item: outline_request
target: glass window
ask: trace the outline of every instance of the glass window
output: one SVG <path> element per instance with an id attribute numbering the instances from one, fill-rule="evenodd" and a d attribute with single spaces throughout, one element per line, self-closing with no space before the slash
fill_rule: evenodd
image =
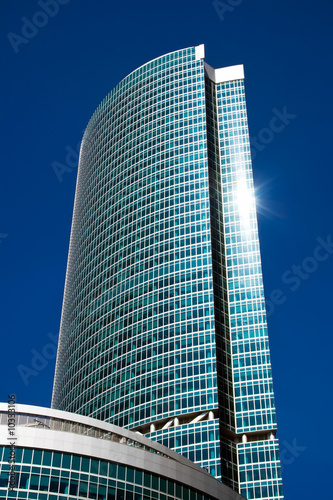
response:
<path id="1" fill-rule="evenodd" d="M 49 481 L 49 477 L 47 476 L 41 476 L 40 483 L 40 487 L 38 488 L 42 491 L 48 491 Z"/>
<path id="2" fill-rule="evenodd" d="M 142 471 L 138 470 L 135 470 L 135 484 L 140 485 L 142 485 L 142 475 L 143 475 Z"/>
<path id="3" fill-rule="evenodd" d="M 69 489 L 69 493 L 72 495 L 77 495 L 78 487 L 78 481 L 71 479 Z"/>
<path id="4" fill-rule="evenodd" d="M 32 474 L 30 477 L 30 489 L 37 490 L 38 490 L 39 480 L 39 476 L 37 475 Z"/>
<path id="5" fill-rule="evenodd" d="M 5 488 L 9 487 L 8 486 L 8 476 L 6 477 L 0 476 L 0 487 Z M 22 487 L 21 484 L 20 482 L 20 487 Z"/>
<path id="6" fill-rule="evenodd" d="M 72 460 L 72 470 L 80 470 L 80 464 L 81 458 L 79 456 L 73 455 Z"/>
<path id="7" fill-rule="evenodd" d="M 108 500 L 116 500 L 116 490 L 113 488 L 108 488 Z"/>
<path id="8" fill-rule="evenodd" d="M 15 457 L 16 463 L 17 463 L 21 462 L 22 458 L 23 450 L 20 448 L 16 448 L 15 451 Z M 0 450 L 0 458 L 1 456 L 1 448 Z"/>
<path id="9" fill-rule="evenodd" d="M 82 457 L 81 467 L 81 471 L 84 472 L 89 472 L 89 464 L 90 460 L 88 458 L 84 457 Z"/>
<path id="10" fill-rule="evenodd" d="M 103 476 L 107 476 L 108 466 L 107 462 L 103 461 L 101 461 L 100 464 L 100 475 Z"/>
<path id="11" fill-rule="evenodd" d="M 124 466 L 119 465 L 118 468 L 118 479 L 124 481 L 125 481 L 125 476 L 126 470 Z"/>
<path id="12" fill-rule="evenodd" d="M 168 494 L 173 495 L 174 495 L 174 489 L 175 485 L 174 482 L 170 481 L 167 481 Z M 177 494 L 178 496 L 178 492 L 177 490 Z"/>
<path id="13" fill-rule="evenodd" d="M 21 473 L 19 485 L 20 485 L 20 488 L 24 489 L 28 489 L 29 481 L 29 475 L 27 474 Z M 6 487 L 8 483 L 8 478 L 6 478 Z"/>
<path id="14" fill-rule="evenodd" d="M 68 479 L 61 479 L 60 481 L 59 488 L 59 492 L 62 493 L 68 493 L 69 486 L 69 482 Z"/>
<path id="15" fill-rule="evenodd" d="M 97 484 L 94 484 L 90 483 L 89 488 L 89 498 L 96 499 L 97 497 Z"/>
<path id="16" fill-rule="evenodd" d="M 43 457 L 43 465 L 49 465 L 49 466 L 51 465 L 52 453 L 53 452 L 45 451 L 44 450 Z"/>
<path id="17" fill-rule="evenodd" d="M 30 449 L 25 449 L 24 452 L 23 459 L 23 463 L 26 463 L 31 464 L 32 460 L 32 450 Z"/>
<path id="18" fill-rule="evenodd" d="M 148 488 L 151 488 L 151 475 L 147 473 L 144 473 L 144 486 Z"/>
<path id="19" fill-rule="evenodd" d="M 166 479 L 162 478 L 160 478 L 160 492 L 165 493 L 166 493 Z"/>
<path id="20" fill-rule="evenodd" d="M 98 475 L 99 473 L 99 467 L 100 463 L 99 460 L 91 459 L 90 469 L 90 473 Z"/>
<path id="21" fill-rule="evenodd" d="M 50 484 L 50 492 L 58 492 L 59 478 L 51 477 Z"/>
<path id="22" fill-rule="evenodd" d="M 158 490 L 159 488 L 159 479 L 156 475 L 152 475 L 152 487 L 154 490 Z"/>
<path id="23" fill-rule="evenodd" d="M 130 467 L 128 467 L 127 470 L 127 477 L 126 481 L 130 483 L 134 483 L 134 469 Z"/>
<path id="24" fill-rule="evenodd" d="M 53 457 L 52 466 L 55 467 L 60 467 L 61 465 L 61 454 L 56 452 L 53 453 Z"/>
<path id="25" fill-rule="evenodd" d="M 81 496 L 85 498 L 87 498 L 88 488 L 88 483 L 80 481 L 79 486 L 79 496 Z"/>
<path id="26" fill-rule="evenodd" d="M 62 468 L 69 469 L 70 469 L 71 457 L 71 455 L 65 454 L 63 454 Z"/>

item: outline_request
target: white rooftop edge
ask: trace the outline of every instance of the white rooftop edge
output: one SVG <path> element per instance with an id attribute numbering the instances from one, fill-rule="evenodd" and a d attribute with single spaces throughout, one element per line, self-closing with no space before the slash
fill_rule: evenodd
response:
<path id="1" fill-rule="evenodd" d="M 205 67 L 208 77 L 216 84 L 234 80 L 244 79 L 244 65 L 236 65 L 223 68 L 215 69 L 213 68 L 205 62 Z"/>
<path id="2" fill-rule="evenodd" d="M 203 59 L 205 58 L 205 48 L 204 44 L 202 44 L 200 45 L 195 47 L 195 52 L 196 60 Z"/>

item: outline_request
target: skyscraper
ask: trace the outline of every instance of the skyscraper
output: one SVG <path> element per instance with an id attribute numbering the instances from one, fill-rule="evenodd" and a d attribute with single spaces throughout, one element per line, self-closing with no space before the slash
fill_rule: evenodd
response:
<path id="1" fill-rule="evenodd" d="M 283 499 L 260 257 L 242 65 L 214 70 L 204 60 L 203 45 L 171 53 L 143 65 L 121 81 L 102 102 L 93 115 L 84 134 L 81 149 L 52 404 L 55 408 L 97 418 L 141 433 L 186 456 L 248 498 Z"/>

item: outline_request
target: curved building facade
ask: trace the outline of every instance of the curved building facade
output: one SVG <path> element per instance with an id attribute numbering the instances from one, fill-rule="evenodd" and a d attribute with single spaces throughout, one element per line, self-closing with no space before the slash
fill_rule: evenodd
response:
<path id="1" fill-rule="evenodd" d="M 66 500 L 70 499 L 121 500 L 242 500 L 241 496 L 215 479 L 209 474 L 188 460 L 159 444 L 137 434 L 97 420 L 60 411 L 24 405 L 16 405 L 15 447 L 9 449 L 7 404 L 0 403 L 0 498 L 8 499 Z M 14 463 L 11 473 L 13 480 L 9 483 L 10 466 Z"/>
<path id="2" fill-rule="evenodd" d="M 89 416 L 146 434 L 188 457 L 250 498 L 282 498 L 275 416 L 251 165 L 242 65 L 215 70 L 205 63 L 203 45 L 171 53 L 143 65 L 120 82 L 100 104 L 87 126 L 81 148 L 52 405 L 56 408 Z M 260 443 L 270 451 L 262 464 L 263 474 L 256 475 L 256 457 Z"/>

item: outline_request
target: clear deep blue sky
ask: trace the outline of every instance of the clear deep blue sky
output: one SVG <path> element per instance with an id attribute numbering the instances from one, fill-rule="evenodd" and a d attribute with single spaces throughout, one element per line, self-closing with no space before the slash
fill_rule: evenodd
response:
<path id="1" fill-rule="evenodd" d="M 328 498 L 332 459 L 328 440 L 332 419 L 332 328 L 331 324 L 333 263 L 332 190 L 332 3 L 327 0 L 321 2 L 294 0 L 225 0 L 226 10 L 217 12 L 211 0 L 127 1 L 122 3 L 103 0 L 62 0 L 57 13 L 41 15 L 37 0 L 3 0 L 0 7 L 1 87 L 1 136 L 0 247 L 1 269 L 0 303 L 1 311 L 1 401 L 7 401 L 7 394 L 16 393 L 18 403 L 50 406 L 55 357 L 54 338 L 58 334 L 77 169 L 75 155 L 67 153 L 76 149 L 89 118 L 101 100 L 127 74 L 149 60 L 174 50 L 204 43 L 206 47 L 206 60 L 213 68 L 244 63 L 250 134 L 253 138 L 254 156 L 253 166 L 257 195 L 264 281 L 269 313 L 268 322 L 286 500 Z M 52 166 L 55 161 L 68 167 L 60 182 Z M 25 18 L 41 27 L 25 27 Z M 21 377 L 18 367 L 33 371 Z M 284 112 L 284 123 L 273 117 Z M 36 366 L 36 352 L 43 356 Z"/>

